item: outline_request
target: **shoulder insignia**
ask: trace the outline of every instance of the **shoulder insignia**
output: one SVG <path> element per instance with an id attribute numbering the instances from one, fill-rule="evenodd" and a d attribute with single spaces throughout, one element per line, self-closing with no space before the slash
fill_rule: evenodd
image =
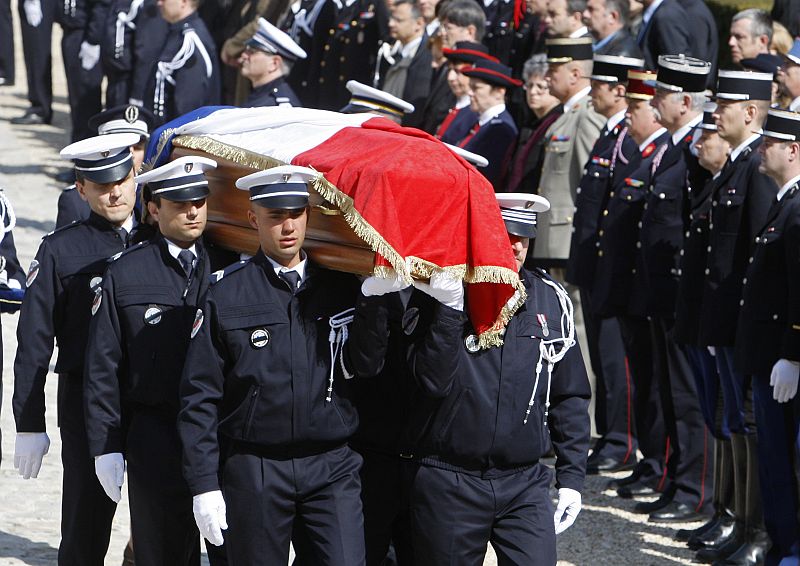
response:
<path id="1" fill-rule="evenodd" d="M 210 275 L 210 282 L 212 286 L 217 283 L 225 277 L 241 269 L 250 262 L 247 260 L 240 260 L 240 261 L 229 266 L 221 270 L 216 271 Z"/>
<path id="2" fill-rule="evenodd" d="M 652 142 L 646 146 L 642 152 L 642 157 L 645 158 L 649 157 L 655 150 L 657 145 L 653 142 Z"/>
<path id="3" fill-rule="evenodd" d="M 626 186 L 637 188 L 640 188 L 644 186 L 644 181 L 639 180 L 628 177 L 624 179 Z"/>
<path id="4" fill-rule="evenodd" d="M 57 228 L 46 234 L 43 237 L 44 239 L 53 235 L 82 224 L 83 221 L 79 220 L 75 220 L 72 222 L 64 226 Z"/>
<path id="5" fill-rule="evenodd" d="M 690 144 L 693 140 L 693 134 L 691 133 L 689 133 L 684 139 L 683 141 L 688 144 L 689 142 Z"/>
<path id="6" fill-rule="evenodd" d="M 145 240 L 137 243 L 120 252 L 116 253 L 107 260 L 107 263 L 112 263 L 116 261 L 122 257 L 138 249 L 140 249 L 147 244 L 149 244 L 149 240 Z"/>
<path id="7" fill-rule="evenodd" d="M 63 189 L 63 192 L 68 192 L 66 191 L 74 190 L 76 189 L 76 185 L 73 184 L 73 185 L 68 186 Z"/>
<path id="8" fill-rule="evenodd" d="M 570 141 L 570 136 L 560 135 L 552 135 L 550 141 L 553 142 L 563 142 Z"/>
<path id="9" fill-rule="evenodd" d="M 34 259 L 31 263 L 27 274 L 26 281 L 26 288 L 29 288 L 34 281 L 38 275 L 40 266 L 38 260 Z"/>
<path id="10" fill-rule="evenodd" d="M 192 326 L 190 337 L 192 339 L 196 336 L 201 327 L 204 320 L 203 310 L 198 308 Z"/>

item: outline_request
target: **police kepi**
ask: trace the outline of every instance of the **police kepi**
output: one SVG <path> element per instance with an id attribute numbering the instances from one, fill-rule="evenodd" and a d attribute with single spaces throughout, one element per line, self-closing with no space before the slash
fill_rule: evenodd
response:
<path id="1" fill-rule="evenodd" d="M 398 123 L 402 121 L 403 115 L 412 113 L 416 109 L 413 105 L 397 97 L 385 92 L 356 81 L 351 80 L 346 83 L 347 90 L 351 92 L 351 97 L 347 105 L 339 111 L 346 114 L 365 113 L 375 113 L 380 114 Z"/>

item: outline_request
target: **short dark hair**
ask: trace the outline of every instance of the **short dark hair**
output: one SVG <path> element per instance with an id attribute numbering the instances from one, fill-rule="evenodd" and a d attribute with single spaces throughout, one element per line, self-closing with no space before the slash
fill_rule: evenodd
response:
<path id="1" fill-rule="evenodd" d="M 482 8 L 473 0 L 453 0 L 441 14 L 441 18 L 442 22 L 449 22 L 457 26 L 465 28 L 471 25 L 475 27 L 475 35 L 476 41 L 481 41 L 485 32 L 485 14 Z"/>
<path id="2" fill-rule="evenodd" d="M 411 8 L 411 15 L 413 19 L 418 19 L 423 17 L 419 5 L 416 0 L 395 0 L 392 5 L 392 7 L 396 7 L 404 4 L 408 4 Z"/>
<path id="3" fill-rule="evenodd" d="M 606 12 L 614 11 L 618 13 L 620 22 L 624 28 L 628 26 L 630 14 L 630 4 L 628 0 L 606 0 Z"/>
<path id="4" fill-rule="evenodd" d="M 587 0 L 567 0 L 567 11 L 569 14 L 577 12 L 583 13 L 586 9 L 587 5 Z"/>

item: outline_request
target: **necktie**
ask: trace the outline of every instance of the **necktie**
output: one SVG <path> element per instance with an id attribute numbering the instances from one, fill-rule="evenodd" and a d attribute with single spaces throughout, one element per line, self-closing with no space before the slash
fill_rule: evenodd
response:
<path id="1" fill-rule="evenodd" d="M 278 274 L 288 285 L 293 295 L 296 293 L 300 282 L 300 274 L 293 270 L 289 271 L 283 271 Z"/>
<path id="2" fill-rule="evenodd" d="M 479 123 L 476 123 L 465 138 L 458 143 L 458 147 L 463 148 L 467 145 L 472 138 L 477 134 L 481 127 Z"/>
<path id="3" fill-rule="evenodd" d="M 114 228 L 119 236 L 122 243 L 125 248 L 128 248 L 129 235 L 128 231 L 123 227 Z"/>
<path id="4" fill-rule="evenodd" d="M 189 250 L 182 250 L 178 255 L 178 260 L 187 276 L 187 278 L 191 276 L 193 270 L 194 254 Z"/>

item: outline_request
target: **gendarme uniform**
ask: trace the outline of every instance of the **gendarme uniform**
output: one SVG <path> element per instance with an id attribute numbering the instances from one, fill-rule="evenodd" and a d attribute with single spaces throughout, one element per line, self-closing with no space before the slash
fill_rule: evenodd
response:
<path id="1" fill-rule="evenodd" d="M 305 51 L 293 41 L 291 37 L 267 21 L 263 18 L 259 18 L 258 28 L 255 34 L 246 44 L 248 48 L 260 50 L 270 55 L 278 55 L 289 64 L 293 64 L 299 60 L 304 60 L 307 55 Z M 281 76 L 267 83 L 254 87 L 244 105 L 248 107 L 276 106 L 293 107 L 300 107 L 302 104 L 285 77 Z"/>
<path id="2" fill-rule="evenodd" d="M 562 498 L 566 488 L 579 492 L 583 484 L 589 437 L 589 385 L 579 348 L 575 343 L 570 301 L 562 287 L 543 272 L 520 271 L 528 299 L 507 325 L 501 346 L 479 351 L 474 329 L 464 315 L 441 305 L 453 315 L 460 315 L 461 324 L 446 323 L 428 329 L 418 323 L 411 341 L 425 340 L 438 347 L 417 349 L 413 364 L 415 391 L 401 455 L 409 460 L 408 491 L 416 565 L 480 564 L 490 541 L 502 563 L 552 566 L 556 560 L 554 517 L 549 491 L 553 473 L 540 461 L 552 442 L 556 453 L 556 485 Z M 546 210 L 546 201 L 536 195 L 498 194 L 508 232 L 523 239 L 535 236 L 536 211 Z M 449 371 L 428 371 L 439 366 L 431 357 L 452 360 Z M 427 311 L 420 308 L 420 320 Z"/>
<path id="3" fill-rule="evenodd" d="M 63 481 L 61 537 L 59 560 L 66 564 L 102 565 L 109 541 L 112 520 L 116 506 L 105 494 L 96 477 L 87 439 L 83 401 L 84 357 L 92 308 L 100 296 L 102 277 L 108 258 L 153 234 L 149 226 L 137 225 L 132 215 L 121 227 L 116 227 L 99 214 L 92 212 L 87 220 L 73 223 L 44 237 L 28 272 L 26 298 L 22 306 L 17 333 L 18 347 L 14 368 L 15 378 L 13 405 L 18 433 L 45 433 L 45 406 L 44 387 L 55 339 L 59 345 L 55 371 L 59 376 L 59 394 L 58 415 L 62 443 Z M 127 177 L 133 167 L 129 147 L 139 140 L 136 134 L 112 134 L 86 139 L 64 148 L 61 153 L 63 158 L 74 160 L 76 171 L 95 183 L 107 183 Z"/>
<path id="4" fill-rule="evenodd" d="M 94 457 L 109 455 L 126 461 L 131 513 L 131 525 L 137 564 L 189 566 L 200 563 L 200 542 L 192 511 L 192 498 L 181 470 L 181 449 L 176 424 L 179 407 L 179 384 L 191 330 L 200 297 L 207 290 L 210 271 L 208 257 L 199 239 L 185 250 L 160 234 L 151 240 L 132 247 L 111 259 L 103 277 L 101 294 L 91 320 L 85 374 L 86 419 L 90 454 Z M 146 189 L 149 201 L 156 197 L 169 201 L 184 202 L 204 199 L 210 193 L 203 171 L 217 166 L 213 161 L 199 157 L 183 157 L 136 178 Z"/>
<path id="5" fill-rule="evenodd" d="M 182 408 L 177 422 L 184 450 L 184 475 L 194 496 L 222 490 L 227 508 L 226 543 L 231 564 L 277 564 L 286 561 L 293 525 L 307 533 L 312 563 L 347 566 L 365 561 L 359 475 L 361 458 L 346 445 L 359 423 L 348 393 L 348 329 L 358 295 L 358 281 L 353 275 L 326 270 L 305 259 L 292 269 L 280 266 L 260 250 L 255 256 L 216 273 L 195 319 L 181 385 Z M 300 209 L 308 206 L 308 183 L 317 174 L 309 169 L 287 166 L 256 173 L 238 180 L 236 186 L 249 190 L 253 205 L 276 209 Z"/>
<path id="6" fill-rule="evenodd" d="M 762 480 L 763 516 L 772 545 L 767 562 L 796 553 L 798 538 L 797 512 L 798 508 L 797 493 L 794 481 L 794 454 L 798 423 L 796 394 L 793 403 L 778 403 L 773 397 L 772 380 L 784 372 L 793 375 L 796 384 L 800 359 L 800 266 L 797 259 L 800 248 L 800 177 L 795 177 L 784 184 L 778 192 L 755 239 L 743 286 L 735 344 L 736 369 L 744 375 L 752 376 L 753 395 L 758 445 L 758 469 Z M 777 141 L 796 143 L 800 140 L 800 114 L 770 109 L 762 134 Z"/>
<path id="7" fill-rule="evenodd" d="M 631 159 L 637 148 L 624 123 L 626 108 L 608 117 L 584 167 L 584 174 L 576 191 L 572 235 L 565 279 L 579 288 L 590 362 L 598 385 L 595 406 L 595 418 L 600 439 L 595 445 L 587 465 L 587 472 L 593 473 L 632 466 L 636 459 L 636 446 L 635 435 L 630 426 L 632 420 L 629 385 L 622 335 L 616 317 L 596 317 L 592 304 L 591 289 L 595 276 L 595 265 L 597 260 L 598 230 L 602 209 L 610 197 L 611 181 L 615 167 Z M 595 83 L 626 84 L 628 70 L 640 69 L 645 64 L 642 59 L 595 54 L 591 78 Z"/>

